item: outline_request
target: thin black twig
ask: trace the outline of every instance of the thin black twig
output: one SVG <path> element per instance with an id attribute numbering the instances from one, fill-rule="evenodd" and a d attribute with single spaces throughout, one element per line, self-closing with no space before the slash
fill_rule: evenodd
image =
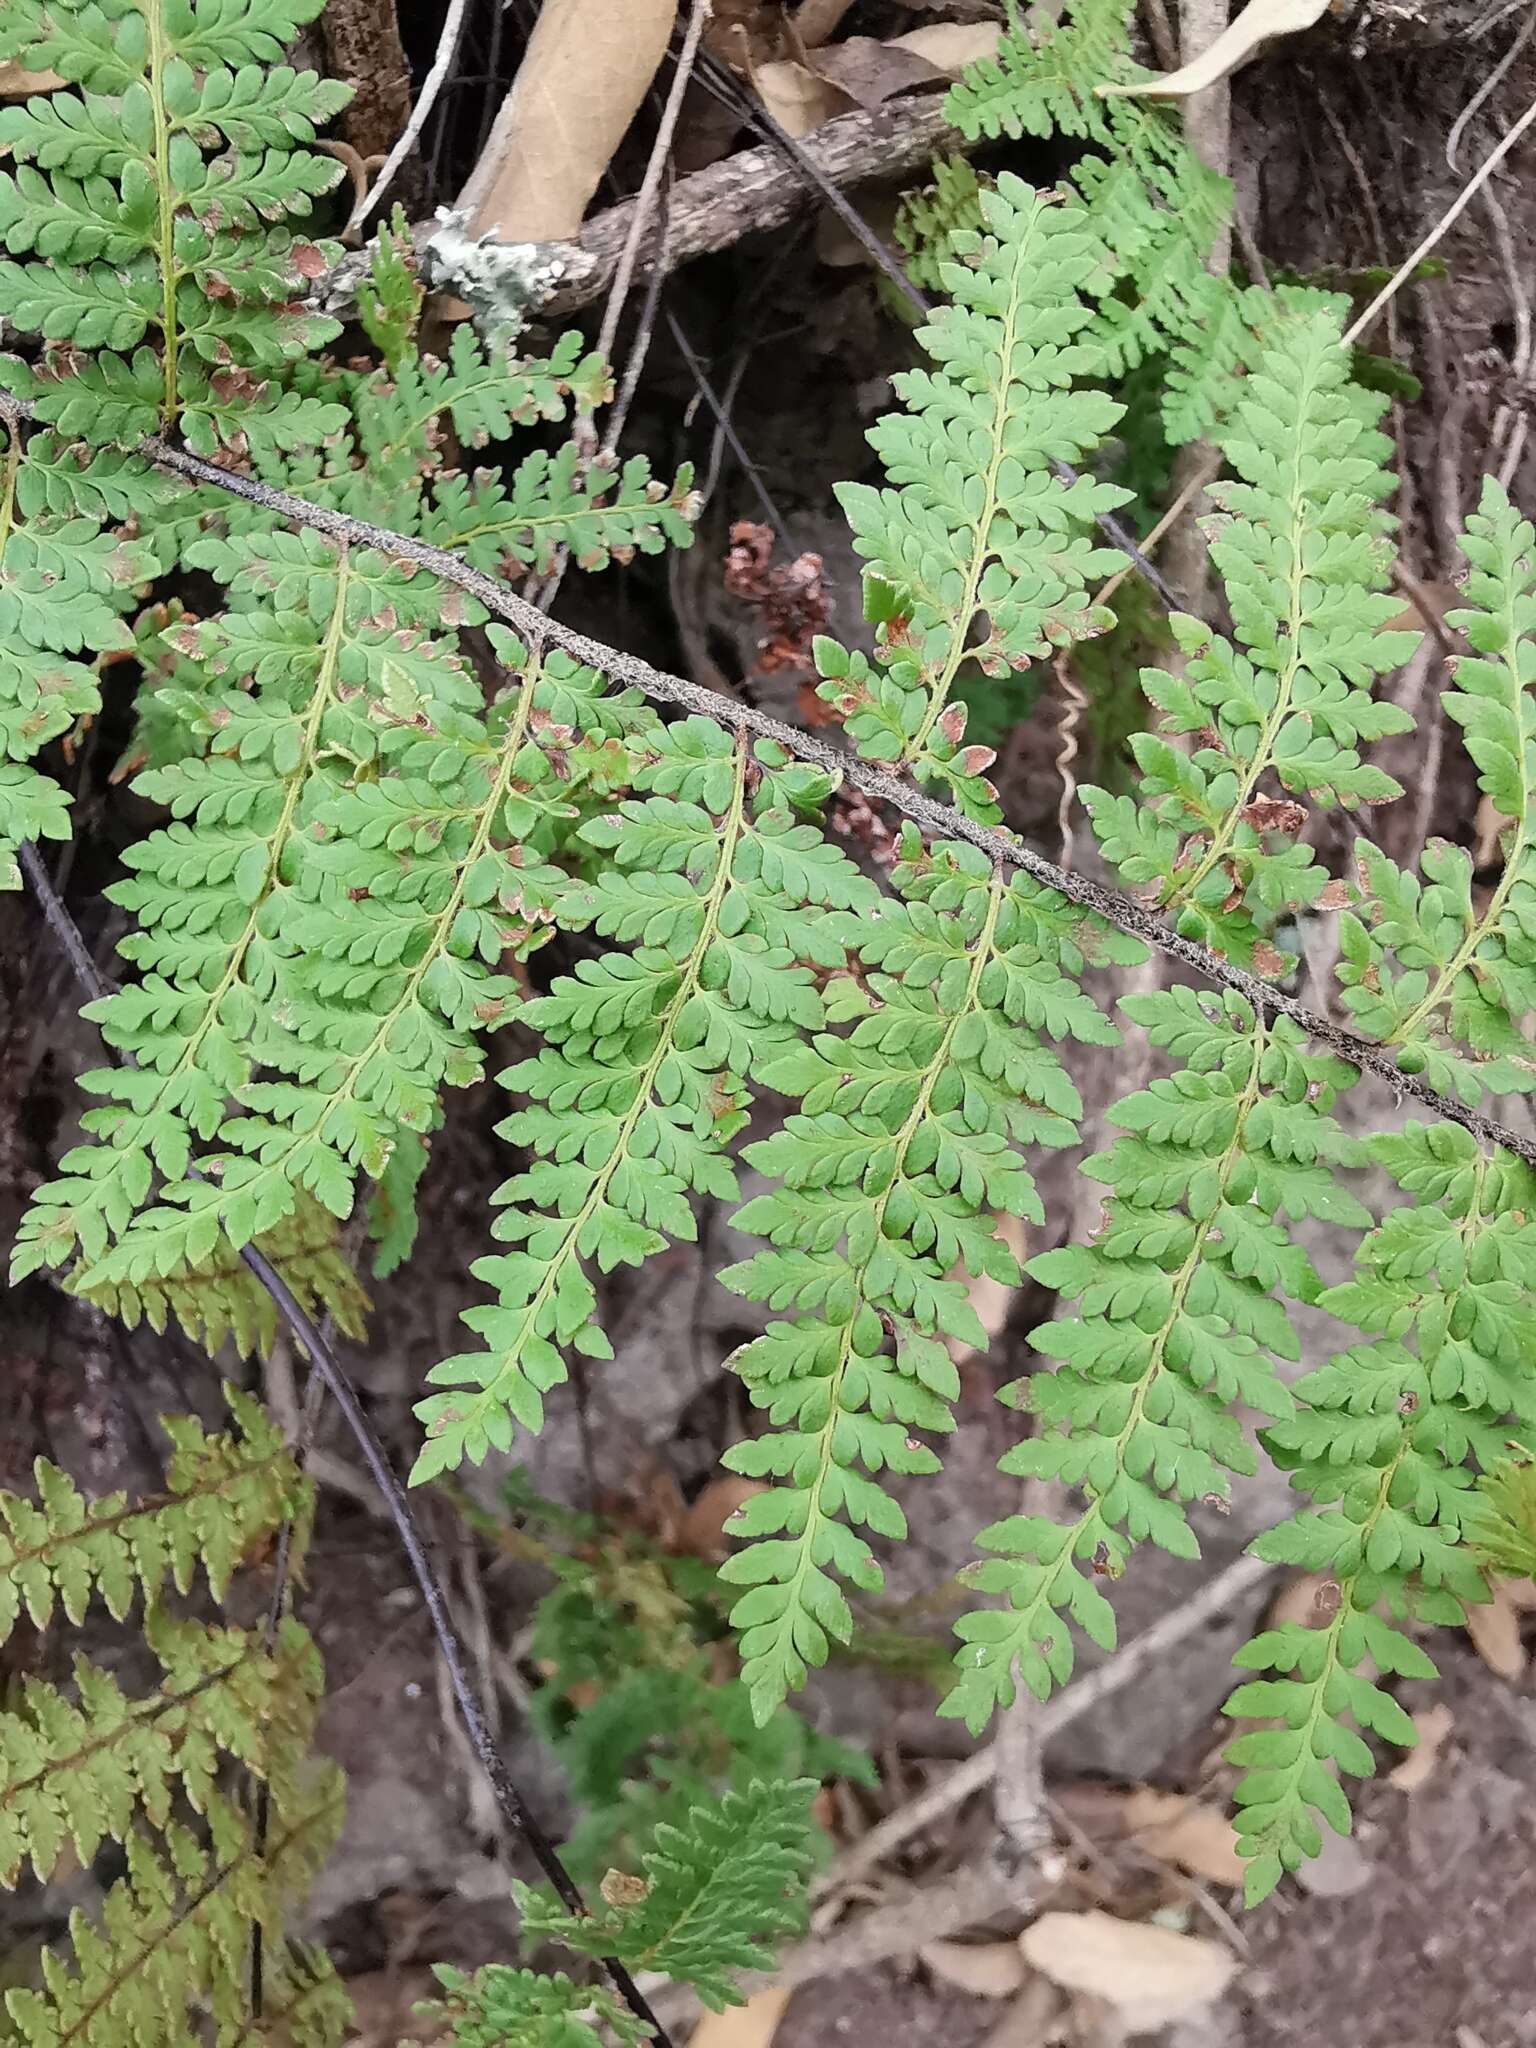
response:
<path id="1" fill-rule="evenodd" d="M 461 1642 L 406 1492 L 335 1351 L 270 1261 L 251 1244 L 240 1250 L 240 1258 L 272 1300 L 286 1328 L 339 1408 L 385 1503 L 425 1606 L 469 1741 L 489 1783 L 504 1822 L 521 1837 L 567 1911 L 585 1917 L 585 1902 L 554 1844 L 533 1815 L 502 1759 L 483 1703 L 470 1676 Z M 47 924 L 82 986 L 95 1001 L 111 993 L 111 984 L 99 969 L 68 911 L 58 897 L 34 845 L 19 848 L 20 865 Z M 629 1971 L 616 1958 L 604 1957 L 601 1963 L 622 2000 L 652 2031 L 658 2048 L 671 2048 L 669 2038 Z"/>
<path id="2" fill-rule="evenodd" d="M 547 617 L 525 598 L 451 552 L 322 506 L 215 464 L 152 438 L 140 444 L 145 457 L 166 470 L 225 491 L 272 514 L 350 545 L 373 548 L 397 560 L 412 562 L 468 593 L 530 641 L 551 643 L 615 682 L 710 719 L 729 730 L 770 740 L 797 758 L 815 763 L 874 801 L 887 804 L 931 835 L 971 843 L 993 860 L 1017 868 L 1212 983 L 1236 991 L 1265 1016 L 1284 1016 L 1348 1063 L 1384 1081 L 1396 1093 L 1536 1166 L 1536 1140 L 1478 1112 L 1399 1067 L 1390 1050 L 1350 1032 L 1249 972 L 1186 937 L 1133 899 L 1081 873 L 1069 873 L 1030 849 L 1004 828 L 981 825 L 892 774 L 732 697 L 668 673 Z M 0 418 L 32 419 L 28 403 L 0 393 Z"/>

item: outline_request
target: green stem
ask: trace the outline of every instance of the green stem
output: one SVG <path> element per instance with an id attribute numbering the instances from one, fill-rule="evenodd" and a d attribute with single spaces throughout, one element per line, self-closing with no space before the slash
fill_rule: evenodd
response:
<path id="1" fill-rule="evenodd" d="M 176 298 L 180 274 L 175 261 L 175 222 L 177 197 L 169 168 L 171 125 L 164 99 L 164 70 L 170 53 L 165 34 L 161 0 L 141 0 L 141 12 L 146 25 L 148 45 L 148 73 L 146 82 L 150 99 L 153 136 L 153 165 L 157 191 L 157 251 L 162 287 L 163 386 L 162 417 L 165 427 L 173 426 L 177 417 L 179 333 Z"/>

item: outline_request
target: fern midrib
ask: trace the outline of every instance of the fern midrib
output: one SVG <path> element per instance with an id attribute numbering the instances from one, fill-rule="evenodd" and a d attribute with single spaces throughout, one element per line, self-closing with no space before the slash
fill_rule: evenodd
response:
<path id="1" fill-rule="evenodd" d="M 859 1299 L 843 1328 L 838 1358 L 829 1382 L 827 1417 L 821 1428 L 816 1473 L 804 1528 L 799 1535 L 797 1563 L 788 1583 L 784 1618 L 790 1622 L 802 1610 L 805 1581 L 812 1567 L 816 1533 L 825 1517 L 821 1507 L 822 1493 L 832 1467 L 835 1438 L 842 1413 L 842 1388 L 852 1356 L 853 1334 L 858 1314 L 858 1304 L 868 1300 L 863 1279 L 882 1239 L 884 1218 L 891 1198 L 904 1173 L 906 1152 L 928 1114 L 934 1091 L 949 1065 L 951 1047 L 960 1027 L 975 1006 L 981 980 L 993 956 L 993 941 L 1006 886 L 994 871 L 983 926 L 976 940 L 964 998 L 949 1020 L 908 1117 L 896 1139 L 896 1156 L 889 1185 L 878 1199 L 873 1212 L 873 1249 L 854 1276 Z"/>
<path id="2" fill-rule="evenodd" d="M 1524 727 L 1524 691 L 1519 672 L 1520 629 L 1515 610 L 1516 585 L 1513 572 L 1503 578 L 1505 597 L 1503 620 L 1506 649 L 1502 667 L 1511 685 L 1512 713 L 1520 747 L 1520 805 L 1504 870 L 1481 917 L 1474 920 L 1463 942 L 1426 995 L 1385 1043 L 1389 1046 L 1401 1045 L 1443 1002 L 1484 941 L 1498 931 L 1510 894 L 1522 876 L 1522 857 L 1530 848 L 1531 788 L 1528 770 L 1530 741 Z"/>
<path id="3" fill-rule="evenodd" d="M 1225 856 L 1259 781 L 1271 765 L 1274 742 L 1290 713 L 1295 684 L 1304 667 L 1301 649 L 1305 615 L 1302 600 L 1304 569 L 1302 540 L 1307 499 L 1301 479 L 1301 434 L 1298 426 L 1293 445 L 1290 502 L 1291 556 L 1287 618 L 1290 655 L 1277 685 L 1275 705 L 1262 727 L 1254 754 L 1227 815 L 1217 827 L 1210 846 L 1192 878 L 1168 898 L 1169 905 L 1192 902 L 1201 884 Z M 1297 411 L 1302 415 L 1317 389 L 1314 377 Z"/>
<path id="4" fill-rule="evenodd" d="M 319 1825 L 331 1821 L 331 1800 L 306 1811 L 281 1835 L 258 1844 L 253 1834 L 231 1860 L 218 1866 L 193 1895 L 186 1899 L 174 1914 L 138 1944 L 132 1956 L 112 1971 L 95 1997 L 82 2006 L 73 2023 L 54 2036 L 49 2048 L 65 2048 L 74 2040 L 89 2044 L 96 2015 L 109 2005 L 154 1954 L 170 1946 L 181 1931 L 234 1876 L 252 1861 L 276 1867 L 286 1853 Z M 208 1990 L 189 1981 L 188 1992 L 199 1993 Z"/>
<path id="5" fill-rule="evenodd" d="M 136 1730 L 196 1701 L 264 1654 L 259 1639 L 250 1636 L 230 1663 L 208 1672 L 181 1693 L 162 1690 L 131 1704 L 131 1709 L 123 1718 L 64 1756 L 52 1756 L 29 1777 L 10 1780 L 0 1785 L 0 1814 L 13 1805 L 20 1796 L 57 1775 L 81 1768 L 97 1755 L 116 1746 Z M 173 1759 L 172 1772 L 178 1767 Z"/>
<path id="6" fill-rule="evenodd" d="M 87 1511 L 88 1518 L 78 1528 L 59 1533 L 52 1530 L 44 1544 L 18 1548 L 10 1531 L 0 1531 L 6 1547 L 0 1558 L 6 1571 L 13 1574 L 22 1565 L 45 1563 L 62 1551 L 137 1519 L 151 1520 L 196 1501 L 219 1499 L 237 1485 L 292 1458 L 287 1446 L 279 1443 L 274 1450 L 246 1460 L 223 1474 L 215 1482 L 184 1492 L 130 1504 L 103 1516 Z M 147 1584 L 135 1568 L 132 1575 L 138 1584 Z M 93 1575 L 92 1586 L 99 1589 L 101 1573 Z"/>
<path id="7" fill-rule="evenodd" d="M 1390 1503 L 1392 1486 L 1413 1445 L 1413 1410 L 1402 1414 L 1398 1444 L 1391 1458 L 1382 1469 L 1375 1500 L 1365 1519 L 1357 1526 L 1361 1564 L 1347 1574 L 1334 1575 L 1341 1599 L 1327 1630 L 1322 1667 L 1312 1685 L 1312 1702 L 1302 1730 L 1303 1737 L 1296 1758 L 1286 1771 L 1286 1789 L 1273 1804 L 1295 1808 L 1302 1771 L 1315 1759 L 1313 1745 L 1317 1728 L 1327 1709 L 1328 1688 L 1337 1669 L 1343 1631 L 1355 1609 L 1351 1596 L 1356 1585 L 1366 1576 L 1375 1576 L 1364 1560 L 1370 1539 Z M 1486 1158 L 1478 1164 L 1473 1201 L 1458 1230 L 1465 1245 L 1476 1235 L 1482 1222 L 1481 1203 L 1488 1162 Z M 1262 1843 L 1266 1838 L 1259 1834 L 1253 1838 Z M 1421 1301 L 1428 1298 L 1427 1292 L 1416 1297 Z"/>
<path id="8" fill-rule="evenodd" d="M 15 526 L 15 505 L 21 454 L 21 441 L 18 429 L 7 422 L 3 424 L 6 437 L 6 451 L 3 479 L 0 483 L 0 567 L 3 567 L 4 555 Z"/>
<path id="9" fill-rule="evenodd" d="M 164 97 L 164 70 L 170 50 L 165 36 L 161 0 L 140 0 L 140 11 L 146 24 L 149 67 L 146 81 L 151 103 L 154 172 L 157 198 L 157 258 L 161 275 L 162 296 L 163 378 L 162 416 L 165 427 L 174 426 L 178 409 L 178 366 L 179 344 L 176 298 L 179 275 L 175 261 L 175 217 L 177 196 L 171 178 L 169 161 L 171 125 Z"/>
<path id="10" fill-rule="evenodd" d="M 349 557 L 344 546 L 339 554 L 335 604 L 322 647 L 313 694 L 303 729 L 299 758 L 285 784 L 283 802 L 270 838 L 266 875 L 247 916 L 245 926 L 234 943 L 217 987 L 209 994 L 200 1025 L 185 1039 L 175 1064 L 168 1070 L 153 1069 L 159 1082 L 154 1099 L 131 1127 L 141 1131 L 167 1100 L 179 1079 L 197 1067 L 204 1041 L 220 1024 L 221 1006 L 241 978 L 249 951 L 259 933 L 261 915 L 277 884 L 279 869 L 293 831 L 294 819 L 313 770 L 320 725 L 330 704 L 339 669 L 339 655 L 345 620 Z M 138 1140 L 115 1135 L 111 1151 L 123 1153 Z"/>
<path id="11" fill-rule="evenodd" d="M 1036 197 L 1035 214 L 1026 233 L 1021 234 L 1012 271 L 1008 307 L 1003 322 L 1004 338 L 999 351 L 1000 371 L 996 395 L 991 448 L 984 483 L 983 509 L 978 519 L 964 595 L 956 613 L 949 651 L 919 730 L 905 750 L 897 768 L 922 758 L 932 731 L 947 706 L 956 675 L 968 651 L 966 644 L 970 627 L 977 614 L 980 583 L 995 553 L 991 543 L 991 529 L 1002 508 L 997 484 L 1006 449 L 1012 364 L 1020 308 L 1024 298 L 1025 252 L 1042 209 Z"/>
<path id="12" fill-rule="evenodd" d="M 1167 1342 L 1177 1324 L 1219 1212 L 1219 1201 L 1205 1220 L 1197 1225 L 1194 1241 L 1174 1281 L 1172 1299 L 1165 1321 L 1155 1334 L 1150 1361 L 1137 1386 L 1127 1418 L 1113 1441 L 1115 1479 L 1123 1474 L 1126 1448 L 1142 1423 L 1146 1402 L 1163 1368 Z M 1015 1610 L 1030 1622 L 1045 1609 L 1053 1612 L 1055 1604 L 1049 1597 L 1073 1567 L 1073 1561 L 1086 1539 L 1100 1529 L 1113 1530 L 1102 1509 L 1107 1488 L 1099 1490 L 1073 1526 L 1056 1562 L 1043 1579 L 1034 1599 L 1024 1608 Z M 1232 1174 L 1243 1155 L 1242 1139 L 1248 1117 L 1258 1098 L 1266 1029 L 1261 1019 L 1254 1026 L 1252 1069 L 1238 1108 L 1234 1131 L 1218 1171 L 1218 1193 L 1223 1199 Z"/>
<path id="13" fill-rule="evenodd" d="M 628 1158 L 628 1147 L 640 1119 L 650 1105 L 656 1079 L 672 1048 L 672 1033 L 682 1009 L 695 993 L 705 956 L 716 939 L 719 912 L 732 877 L 732 868 L 744 821 L 746 793 L 744 736 L 740 737 L 735 750 L 737 772 L 731 807 L 723 826 L 720 856 L 705 907 L 700 933 L 680 975 L 678 987 L 659 1021 L 656 1044 L 641 1075 L 634 1100 L 617 1129 L 614 1147 L 559 1247 L 550 1257 L 546 1273 L 526 1307 L 513 1341 L 505 1347 L 506 1361 L 470 1408 L 470 1416 L 489 1405 L 499 1406 L 498 1388 L 519 1369 L 518 1361 L 571 1258 L 578 1255 L 580 1236 L 600 1208 L 615 1175 Z"/>

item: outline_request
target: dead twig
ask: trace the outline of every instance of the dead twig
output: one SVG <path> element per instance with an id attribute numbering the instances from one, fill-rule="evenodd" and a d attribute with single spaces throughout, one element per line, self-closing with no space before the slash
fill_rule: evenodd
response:
<path id="1" fill-rule="evenodd" d="M 932 835 L 974 844 L 992 860 L 1021 871 L 1202 977 L 1238 993 L 1262 1015 L 1286 1017 L 1353 1066 L 1386 1082 L 1397 1097 L 1409 1097 L 1490 1145 L 1501 1146 L 1536 1166 L 1536 1140 L 1434 1088 L 1420 1075 L 1402 1070 L 1390 1050 L 1355 1035 L 1255 975 L 1180 934 L 1134 899 L 1082 874 L 1067 872 L 1029 848 L 1004 828 L 986 826 L 917 790 L 911 783 L 735 698 L 668 673 L 548 617 L 504 583 L 450 552 L 281 490 L 150 437 L 139 445 L 144 458 L 173 473 L 220 489 L 294 524 L 420 567 L 474 596 L 492 613 L 535 645 L 554 644 L 597 671 L 654 699 L 712 719 L 729 731 L 770 739 L 796 758 L 813 761 L 873 801 L 888 804 Z M 36 416 L 28 402 L 0 392 L 0 416 L 15 426 Z"/>
<path id="2" fill-rule="evenodd" d="M 1389 305 L 1426 256 L 1434 249 L 1525 134 L 1536 122 L 1536 101 L 1533 101 L 1464 186 L 1456 198 L 1344 335 L 1345 344 L 1353 344 L 1366 331 L 1380 312 Z"/>
<path id="3" fill-rule="evenodd" d="M 468 0 L 449 0 L 433 62 L 405 127 L 392 148 L 368 192 L 355 205 L 346 227 L 348 233 L 356 232 L 381 203 L 421 135 L 431 111 L 451 73 L 467 14 Z"/>
<path id="4" fill-rule="evenodd" d="M 1191 1599 L 1171 1609 L 1097 1669 L 1040 1706 L 1034 1730 L 1042 1747 L 1059 1731 L 1119 1691 L 1211 1617 L 1263 1582 L 1277 1567 L 1246 1553 L 1237 1559 Z M 999 1766 L 996 1743 L 986 1746 L 876 1825 L 860 1841 L 838 1857 L 816 1886 L 812 1897 L 819 1897 L 866 1874 L 914 1835 L 932 1826 L 965 1800 L 990 1785 Z"/>

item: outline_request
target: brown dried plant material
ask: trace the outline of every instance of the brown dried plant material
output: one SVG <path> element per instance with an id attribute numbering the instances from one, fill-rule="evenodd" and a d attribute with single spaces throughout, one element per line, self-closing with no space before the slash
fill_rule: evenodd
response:
<path id="1" fill-rule="evenodd" d="M 1301 32 L 1317 23 L 1327 11 L 1331 0 L 1252 0 L 1199 56 L 1173 73 L 1125 85 L 1099 85 L 1099 96 L 1134 96 L 1154 98 L 1183 98 L 1205 91 L 1238 69 L 1271 40 Z"/>
<path id="2" fill-rule="evenodd" d="M 769 526 L 742 520 L 732 524 L 723 580 L 726 591 L 757 612 L 762 628 L 753 673 L 767 675 L 791 668 L 812 669 L 812 640 L 829 622 L 829 601 L 822 582 L 823 562 L 820 555 L 806 551 L 787 564 L 773 564 L 775 537 Z"/>
<path id="3" fill-rule="evenodd" d="M 982 1274 L 971 1277 L 968 1286 L 968 1299 L 989 1339 L 996 1339 L 1005 1325 L 1018 1288 Z M 1023 1220 L 1004 1212 L 996 1218 L 996 1232 L 1022 1266 L 1027 1250 L 1027 1232 Z M 976 1355 L 976 1348 L 957 1338 L 946 1339 L 952 1357 L 958 1365 Z"/>
<path id="4" fill-rule="evenodd" d="M 1015 1939 L 975 1943 L 939 1939 L 922 1945 L 916 1954 L 933 1976 L 974 1996 L 993 1999 L 1011 1998 L 1025 1985 L 1025 1965 Z"/>
<path id="5" fill-rule="evenodd" d="M 728 2008 L 721 2012 L 705 2012 L 691 2035 L 689 2048 L 768 2048 L 792 1994 L 788 1986 L 768 1986 L 752 1994 L 745 2004 Z"/>
<path id="6" fill-rule="evenodd" d="M 1466 1630 L 1474 1648 L 1491 1671 L 1512 1683 L 1522 1677 L 1528 1663 L 1521 1639 L 1521 1614 L 1536 1606 L 1536 1588 L 1531 1580 L 1490 1579 L 1490 1601 L 1467 1607 Z"/>
<path id="7" fill-rule="evenodd" d="M 750 1498 L 765 1490 L 762 1483 L 737 1474 L 724 1474 L 707 1483 L 684 1515 L 677 1537 L 677 1549 L 707 1562 L 722 1562 L 730 1552 L 731 1542 L 725 1526 Z"/>
<path id="8" fill-rule="evenodd" d="M 50 71 L 33 72 L 25 70 L 17 61 L 0 62 L 0 98 L 16 98 L 51 92 L 64 86 L 68 82 L 57 73 Z"/>
<path id="9" fill-rule="evenodd" d="M 602 175 L 639 108 L 663 58 L 676 16 L 675 0 L 545 0 L 519 69 L 482 156 L 457 200 L 473 236 L 494 233 L 505 243 L 573 240 Z"/>
<path id="10" fill-rule="evenodd" d="M 1407 1793 L 1415 1792 L 1427 1784 L 1438 1768 L 1442 1751 L 1454 1727 L 1454 1714 L 1443 1703 L 1434 1703 L 1412 1716 L 1417 1740 L 1415 1746 L 1387 1776 L 1387 1783 Z"/>
<path id="11" fill-rule="evenodd" d="M 1216 1942 L 1149 1924 L 1126 1921 L 1097 1910 L 1044 1913 L 1018 1937 L 1026 1962 L 1063 1988 L 1105 2000 L 1128 2033 L 1149 2032 L 1201 2009 L 1223 1993 L 1237 1971 L 1236 1960 Z"/>
<path id="12" fill-rule="evenodd" d="M 1127 1795 L 1124 1808 L 1124 1822 L 1135 1845 L 1159 1861 L 1215 1883 L 1241 1887 L 1245 1873 L 1230 1818 L 1217 1807 L 1178 1793 L 1141 1785 Z"/>
<path id="13" fill-rule="evenodd" d="M 1338 1585 L 1330 1576 L 1319 1574 L 1303 1574 L 1290 1579 L 1280 1589 L 1267 1614 L 1265 1627 L 1276 1628 L 1289 1622 L 1312 1628 L 1325 1626 L 1339 1607 Z"/>

